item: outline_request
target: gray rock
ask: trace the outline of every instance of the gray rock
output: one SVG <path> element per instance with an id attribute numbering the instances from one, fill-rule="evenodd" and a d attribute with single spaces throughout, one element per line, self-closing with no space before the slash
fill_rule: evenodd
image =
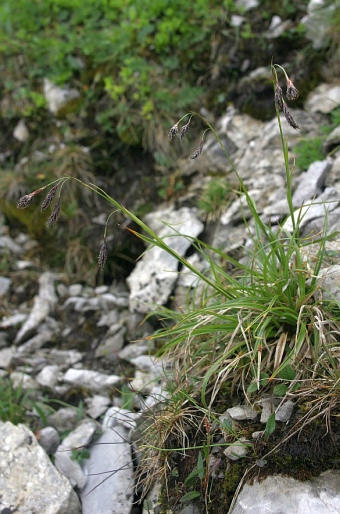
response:
<path id="1" fill-rule="evenodd" d="M 129 304 L 129 300 L 128 293 L 122 294 L 118 294 L 120 295 L 109 293 L 104 293 L 106 294 L 102 294 L 99 298 L 100 304 L 102 308 L 107 310 L 112 308 L 115 307 L 122 309 L 123 308 L 128 308 Z"/>
<path id="2" fill-rule="evenodd" d="M 71 368 L 64 374 L 63 380 L 67 383 L 98 393 L 109 390 L 115 385 L 121 381 L 120 377 L 116 375 L 109 375 L 99 372 L 90 370 L 82 369 L 77 369 Z"/>
<path id="3" fill-rule="evenodd" d="M 340 265 L 334 265 L 320 271 L 318 278 L 318 284 L 322 292 L 322 296 L 324 300 L 328 300 L 339 303 L 340 301 Z"/>
<path id="4" fill-rule="evenodd" d="M 322 84 L 320 85 L 308 95 L 307 99 L 304 106 L 307 111 L 316 112 L 321 112 L 327 114 L 335 109 L 340 106 L 340 84 L 338 83 L 336 84 Z"/>
<path id="5" fill-rule="evenodd" d="M 301 206 L 308 201 L 310 201 L 321 194 L 325 179 L 331 167 L 331 163 L 327 160 L 323 161 L 317 161 L 311 164 L 306 172 L 301 174 L 299 178 L 299 184 L 292 196 L 293 206 L 297 208 Z"/>
<path id="6" fill-rule="evenodd" d="M 59 446 L 55 454 L 55 460 L 54 462 L 56 467 L 62 474 L 68 478 L 73 487 L 77 486 L 80 489 L 84 487 L 86 483 L 86 477 L 79 462 L 72 458 L 72 452 L 80 449 L 84 449 L 90 442 L 95 432 L 99 426 L 94 420 L 83 420 L 62 442 Z"/>
<path id="7" fill-rule="evenodd" d="M 39 444 L 42 446 L 48 455 L 53 455 L 57 449 L 60 444 L 60 439 L 58 431 L 54 427 L 46 426 L 39 431 L 37 436 Z"/>
<path id="8" fill-rule="evenodd" d="M 139 419 L 139 414 L 128 410 L 127 409 L 115 407 L 113 406 L 108 409 L 104 417 L 102 424 L 103 430 L 112 429 L 118 425 L 124 426 L 127 430 L 131 430 L 135 428 L 136 424 L 136 419 Z"/>
<path id="9" fill-rule="evenodd" d="M 61 350 L 54 348 L 49 350 L 48 354 L 53 363 L 57 364 L 61 368 L 65 367 L 67 368 L 77 363 L 82 361 L 83 356 L 82 353 L 76 350 Z"/>
<path id="10" fill-rule="evenodd" d="M 327 153 L 331 151 L 340 145 L 340 125 L 339 125 L 327 136 L 325 142 L 324 140 L 323 147 L 324 149 Z"/>
<path id="11" fill-rule="evenodd" d="M 104 432 L 90 449 L 90 458 L 83 462 L 83 468 L 84 472 L 87 476 L 87 482 L 85 488 L 81 491 L 81 495 L 83 514 L 130 514 L 133 500 L 133 466 L 131 452 L 131 447 L 129 442 L 129 430 L 119 421 L 123 416 L 122 412 L 113 423 L 114 427 L 106 429 L 103 422 Z M 109 419 L 114 420 L 114 415 Z"/>
<path id="12" fill-rule="evenodd" d="M 13 137 L 19 141 L 23 143 L 27 141 L 29 137 L 29 132 L 26 125 L 24 120 L 22 118 L 17 124 L 14 129 L 13 132 Z"/>
<path id="13" fill-rule="evenodd" d="M 69 296 L 74 297 L 72 296 L 77 296 L 77 297 L 81 296 L 83 289 L 83 288 L 82 284 L 76 283 L 75 284 L 71 284 L 68 289 L 69 291 Z"/>
<path id="14" fill-rule="evenodd" d="M 281 422 L 285 422 L 289 421 L 292 415 L 294 407 L 294 402 L 290 400 L 287 400 L 281 405 L 277 408 L 275 415 L 275 420 Z"/>
<path id="15" fill-rule="evenodd" d="M 21 372 L 22 371 L 15 371 L 10 374 L 10 379 L 12 380 L 14 389 L 15 388 L 22 388 L 24 391 L 38 389 L 38 383 L 29 374 Z"/>
<path id="16" fill-rule="evenodd" d="M 126 328 L 120 324 L 111 326 L 106 337 L 100 342 L 95 351 L 95 358 L 105 357 L 109 359 L 116 360 L 116 353 L 122 349 L 124 345 L 124 336 L 126 332 Z"/>
<path id="17" fill-rule="evenodd" d="M 111 402 L 110 398 L 106 396 L 100 395 L 94 395 L 93 397 L 85 398 L 86 412 L 91 418 L 96 419 L 106 412 Z"/>
<path id="18" fill-rule="evenodd" d="M 147 354 L 150 348 L 149 347 L 150 343 L 147 341 L 138 341 L 129 344 L 123 348 L 118 352 L 118 356 L 120 359 L 124 359 L 130 361 L 130 359 L 137 357 L 141 355 Z"/>
<path id="19" fill-rule="evenodd" d="M 323 48 L 329 44 L 329 37 L 333 18 L 335 14 L 336 2 L 327 2 L 327 0 L 312 0 L 308 3 L 307 12 L 308 14 L 300 21 L 306 28 L 306 37 L 312 42 L 314 49 L 319 49 Z"/>
<path id="20" fill-rule="evenodd" d="M 258 414 L 253 408 L 247 405 L 240 405 L 235 407 L 227 409 L 227 413 L 229 414 L 232 419 L 241 421 L 244 420 L 254 420 L 257 418 Z"/>
<path id="21" fill-rule="evenodd" d="M 290 400 L 285 401 L 284 403 L 280 404 L 281 403 L 279 398 L 264 398 L 258 402 L 262 409 L 260 420 L 261 423 L 266 423 L 270 415 L 275 411 L 275 421 L 285 422 L 289 421 L 293 412 L 294 406 L 294 402 Z"/>
<path id="22" fill-rule="evenodd" d="M 56 330 L 46 330 L 42 329 L 42 324 L 38 329 L 39 333 L 32 337 L 24 343 L 18 347 L 17 351 L 17 355 L 21 357 L 31 355 L 42 347 L 43 345 L 51 340 L 56 332 Z"/>
<path id="23" fill-rule="evenodd" d="M 39 279 L 39 292 L 36 297 L 35 295 L 33 307 L 27 319 L 15 338 L 15 344 L 18 344 L 35 330 L 46 318 L 54 308 L 57 302 L 57 298 L 54 287 L 55 275 L 50 272 L 44 272 Z"/>
<path id="24" fill-rule="evenodd" d="M 141 355 L 130 359 L 130 362 L 140 370 L 153 373 L 155 377 L 163 375 L 164 366 L 165 366 L 161 360 L 157 360 L 153 357 L 149 355 Z"/>
<path id="25" fill-rule="evenodd" d="M 285 32 L 289 30 L 293 25 L 293 24 L 292 20 L 288 19 L 282 21 L 280 17 L 278 16 L 273 16 L 269 27 L 267 32 L 265 33 L 265 37 L 268 39 L 274 39 L 279 37 Z"/>
<path id="26" fill-rule="evenodd" d="M 63 306 L 64 310 L 72 310 L 83 313 L 91 311 L 96 311 L 102 308 L 100 301 L 100 297 L 92 297 L 88 298 L 84 297 L 69 297 L 65 302 Z"/>
<path id="27" fill-rule="evenodd" d="M 54 84 L 48 79 L 44 77 L 44 85 L 43 89 L 44 93 L 48 106 L 49 111 L 53 114 L 58 115 L 61 110 L 65 108 L 80 97 L 79 92 L 75 89 L 68 89 L 59 87 Z"/>
<path id="28" fill-rule="evenodd" d="M 271 514 L 336 514 L 340 512 L 340 473 L 337 471 L 328 471 L 309 481 L 301 482 L 289 477 L 285 477 L 279 475 L 265 478 L 261 483 L 256 482 L 252 485 L 245 485 L 238 497 L 235 506 L 232 511 L 232 514 L 263 514 L 267 512 Z"/>
<path id="29" fill-rule="evenodd" d="M 161 500 L 162 487 L 160 483 L 156 483 L 149 492 L 148 492 L 144 502 L 143 503 L 143 509 L 142 514 L 155 514 L 159 512 L 161 512 L 162 507 Z"/>
<path id="30" fill-rule="evenodd" d="M 0 484 L 2 512 L 19 512 L 23 514 L 35 513 L 48 514 L 81 514 L 81 507 L 79 501 L 69 482 L 52 464 L 45 451 L 38 443 L 33 433 L 23 425 L 14 426 L 9 422 L 0 422 Z"/>
<path id="31" fill-rule="evenodd" d="M 57 365 L 46 365 L 40 372 L 36 377 L 36 380 L 41 386 L 46 387 L 52 389 L 56 386 L 57 382 L 58 382 L 59 368 Z"/>
<path id="32" fill-rule="evenodd" d="M 5 329 L 19 325 L 27 319 L 27 314 L 21 313 L 15 313 L 7 317 L 5 316 L 3 317 L 1 322 L 0 323 L 0 328 Z"/>
<path id="33" fill-rule="evenodd" d="M 11 282 L 11 281 L 9 278 L 5 277 L 0 277 L 0 296 L 2 296 L 6 295 L 9 290 Z"/>
<path id="34" fill-rule="evenodd" d="M 236 0 L 235 5 L 237 9 L 241 9 L 243 13 L 244 12 L 247 12 L 252 9 L 257 7 L 259 5 L 259 1 L 257 0 Z"/>
<path id="35" fill-rule="evenodd" d="M 9 236 L 4 235 L 0 237 L 0 249 L 4 249 L 8 250 L 12 253 L 18 255 L 22 254 L 23 250 L 23 249 L 20 245 L 15 243 Z"/>
<path id="36" fill-rule="evenodd" d="M 299 220 L 300 228 L 303 229 L 303 235 L 305 235 L 307 225 L 312 221 L 320 219 L 323 226 L 326 212 L 330 213 L 337 208 L 340 202 L 340 194 L 334 187 L 327 187 L 319 197 L 300 208 L 294 211 L 294 216 L 296 221 Z M 293 227 L 291 218 L 288 218 L 283 225 L 285 229 L 292 233 Z"/>
<path id="37" fill-rule="evenodd" d="M 77 409 L 72 407 L 66 407 L 60 409 L 56 412 L 48 416 L 47 423 L 56 429 L 60 432 L 64 431 L 71 430 L 77 425 L 79 419 Z"/>
<path id="38" fill-rule="evenodd" d="M 118 310 L 110 310 L 109 312 L 105 313 L 103 313 L 97 323 L 97 327 L 101 327 L 104 326 L 109 327 L 118 323 L 119 317 L 119 315 Z"/>
<path id="39" fill-rule="evenodd" d="M 151 393 L 152 390 L 155 384 L 156 378 L 154 372 L 147 372 L 136 370 L 134 378 L 129 384 L 130 389 L 135 392 L 141 392 L 145 393 L 146 392 Z"/>
<path id="40" fill-rule="evenodd" d="M 239 459 L 245 457 L 248 452 L 249 452 L 251 444 L 248 440 L 244 438 L 239 438 L 241 439 L 237 441 L 226 448 L 223 452 L 225 456 L 234 461 Z"/>
<path id="41" fill-rule="evenodd" d="M 15 347 L 9 347 L 0 350 L 0 368 L 7 369 L 10 367 L 11 363 L 16 352 L 15 351 Z"/>
<path id="42" fill-rule="evenodd" d="M 130 290 L 130 311 L 137 312 L 147 313 L 157 304 L 164 304 L 168 299 L 170 295 L 178 276 L 178 261 L 174 257 L 158 247 L 151 247 L 139 261 L 127 280 Z M 183 256 L 191 244 L 189 237 L 197 237 L 199 233 L 203 230 L 203 223 L 198 219 L 194 210 L 184 207 L 177 211 L 169 210 L 152 213 L 152 219 L 150 216 L 144 221 L 151 224 L 158 236 L 163 239 L 170 248 L 179 254 Z"/>

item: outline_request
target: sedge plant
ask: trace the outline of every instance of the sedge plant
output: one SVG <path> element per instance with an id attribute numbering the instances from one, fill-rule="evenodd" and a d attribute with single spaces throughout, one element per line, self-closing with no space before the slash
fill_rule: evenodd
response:
<path id="1" fill-rule="evenodd" d="M 325 257 L 327 242 L 333 236 L 328 234 L 326 222 L 322 233 L 302 238 L 300 227 L 309 206 L 295 210 L 292 199 L 292 180 L 294 169 L 289 160 L 287 140 L 283 134 L 281 111 L 291 127 L 298 131 L 299 127 L 287 104 L 298 97 L 299 92 L 281 65 L 271 64 L 274 90 L 274 103 L 280 135 L 286 183 L 286 197 L 289 217 L 276 225 L 264 222 L 241 177 L 214 127 L 199 113 L 191 112 L 182 117 L 170 130 L 169 137 L 182 139 L 186 136 L 193 118 L 201 120 L 203 129 L 201 140 L 190 158 L 197 159 L 203 151 L 206 137 L 209 132 L 218 142 L 239 182 L 240 195 L 244 195 L 252 220 L 244 222 L 252 243 L 245 253 L 245 258 L 239 261 L 222 251 L 194 238 L 190 238 L 191 246 L 208 262 L 208 271 L 199 270 L 177 252 L 138 217 L 96 185 L 83 183 L 78 177 L 66 176 L 55 181 L 42 204 L 42 211 L 55 203 L 47 223 L 51 225 L 57 221 L 60 212 L 61 192 L 69 181 L 75 181 L 97 194 L 135 223 L 140 230 L 130 230 L 150 248 L 156 246 L 168 253 L 196 276 L 197 286 L 185 307 L 176 310 L 154 305 L 163 325 L 152 337 L 162 344 L 158 355 L 172 364 L 172 375 L 169 387 L 170 395 L 161 407 L 151 412 L 140 443 L 142 478 L 137 482 L 146 490 L 159 479 L 170 485 L 174 468 L 184 467 L 183 456 L 191 466 L 177 482 L 185 485 L 180 489 L 181 497 L 193 499 L 198 496 L 192 485 L 197 483 L 208 513 L 213 484 L 209 453 L 212 447 L 231 444 L 242 437 L 242 430 L 230 425 L 228 432 L 218 415 L 225 392 L 255 406 L 264 395 L 276 400 L 264 431 L 265 444 L 275 431 L 275 407 L 288 399 L 313 406 L 294 427 L 295 432 L 319 416 L 339 411 L 340 374 L 339 370 L 340 322 L 337 305 L 323 303 L 318 276 Z M 98 261 L 100 267 L 104 267 L 108 254 L 106 240 L 108 228 L 107 222 Z M 46 186 L 19 199 L 18 208 L 26 207 Z M 278 78 L 282 73 L 286 84 L 285 95 Z M 311 244 L 317 248 L 312 260 L 308 258 Z M 267 455 L 261 455 L 264 463 Z"/>

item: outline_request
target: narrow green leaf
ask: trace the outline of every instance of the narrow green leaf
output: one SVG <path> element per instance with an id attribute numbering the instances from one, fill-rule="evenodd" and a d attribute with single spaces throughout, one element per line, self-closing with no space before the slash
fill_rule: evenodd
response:
<path id="1" fill-rule="evenodd" d="M 264 433 L 264 439 L 267 440 L 268 440 L 269 436 L 275 431 L 276 425 L 275 416 L 275 412 L 273 412 L 269 417 L 267 421 L 266 426 Z"/>
<path id="2" fill-rule="evenodd" d="M 202 495 L 197 491 L 191 491 L 187 493 L 180 499 L 180 503 L 183 503 L 188 502 L 192 500 L 200 497 Z"/>

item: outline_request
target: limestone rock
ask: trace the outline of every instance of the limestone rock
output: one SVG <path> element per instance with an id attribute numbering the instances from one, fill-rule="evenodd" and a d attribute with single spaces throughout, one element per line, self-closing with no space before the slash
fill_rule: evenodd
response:
<path id="1" fill-rule="evenodd" d="M 155 246 L 147 250 L 143 257 L 139 261 L 127 280 L 130 290 L 130 311 L 137 312 L 147 313 L 156 304 L 164 304 L 168 299 L 170 295 L 178 276 L 178 262 L 175 257 Z M 145 221 L 150 225 L 160 238 L 162 238 L 171 249 L 183 256 L 191 245 L 190 238 L 195 237 L 203 230 L 203 223 L 198 219 L 194 210 L 184 207 L 177 211 L 169 209 L 152 213 L 152 218 L 148 217 Z"/>
<path id="2" fill-rule="evenodd" d="M 79 387 L 83 387 L 91 391 L 98 393 L 109 390 L 122 379 L 118 376 L 114 375 L 107 375 L 107 374 L 95 371 L 83 369 L 77 369 L 71 368 L 64 374 L 63 380 L 68 383 Z"/>
<path id="3" fill-rule="evenodd" d="M 85 487 L 81 492 L 83 514 L 130 514 L 133 500 L 133 466 L 131 452 L 131 447 L 129 443 L 129 430 L 124 424 L 124 413 L 120 412 L 116 418 L 113 413 L 110 418 L 111 426 L 107 426 L 107 423 L 103 423 L 104 432 L 96 442 L 90 449 L 90 458 L 84 461 L 83 468 L 84 472 L 87 476 L 87 482 Z"/>
<path id="4" fill-rule="evenodd" d="M 49 79 L 45 78 L 43 91 L 47 102 L 49 111 L 53 114 L 58 115 L 63 110 L 74 103 L 80 96 L 79 92 L 75 89 L 62 88 L 52 83 Z"/>
<path id="5" fill-rule="evenodd" d="M 23 143 L 27 141 L 29 137 L 29 132 L 26 125 L 24 120 L 23 119 L 19 120 L 19 121 L 14 129 L 13 133 L 13 137 L 19 141 Z"/>
<path id="6" fill-rule="evenodd" d="M 5 277 L 0 277 L 0 296 L 2 296 L 6 295 L 9 290 L 10 284 L 11 284 L 11 280 L 9 278 Z"/>
<path id="7" fill-rule="evenodd" d="M 57 302 L 57 298 L 54 287 L 55 274 L 49 272 L 45 272 L 40 276 L 39 283 L 39 293 L 34 299 L 34 304 L 32 309 L 28 318 L 18 333 L 15 340 L 15 344 L 18 344 L 35 330 L 45 319 L 50 313 Z"/>
<path id="8" fill-rule="evenodd" d="M 258 414 L 253 408 L 247 405 L 241 405 L 227 409 L 228 414 L 229 414 L 232 419 L 240 421 L 245 420 L 254 420 L 257 418 Z"/>
<path id="9" fill-rule="evenodd" d="M 1 502 L 1 512 L 17 512 L 21 514 L 28 514 L 34 512 L 48 514 L 81 514 L 81 507 L 78 498 L 67 479 L 53 466 L 44 450 L 38 443 L 33 433 L 23 425 L 14 426 L 9 422 L 0 422 L 0 436 L 1 440 L 0 451 L 0 480 Z"/>
<path id="10" fill-rule="evenodd" d="M 86 477 L 78 461 L 72 458 L 72 451 L 84 448 L 89 444 L 98 426 L 94 420 L 84 420 L 62 441 L 55 454 L 55 467 L 69 479 L 73 487 L 83 488 L 86 483 Z"/>
<path id="11" fill-rule="evenodd" d="M 340 106 L 340 83 L 336 84 L 322 84 L 319 86 L 309 94 L 305 103 L 305 108 L 307 111 L 316 112 L 328 113 L 332 111 Z"/>
<path id="12" fill-rule="evenodd" d="M 271 514 L 305 514 L 309 513 L 326 514 L 336 514 L 340 512 L 340 473 L 337 471 L 327 471 L 318 477 L 306 482 L 301 482 L 289 477 L 280 476 L 280 475 L 268 477 L 260 483 L 256 482 L 252 485 L 245 485 L 239 496 L 233 509 L 231 514 L 263 514 L 267 512 Z"/>

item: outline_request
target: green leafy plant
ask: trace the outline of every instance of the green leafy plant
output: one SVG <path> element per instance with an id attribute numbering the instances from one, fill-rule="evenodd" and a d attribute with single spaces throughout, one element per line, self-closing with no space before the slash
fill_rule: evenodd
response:
<path id="1" fill-rule="evenodd" d="M 79 448 L 75 449 L 72 449 L 71 454 L 71 459 L 74 460 L 80 464 L 82 464 L 84 460 L 89 459 L 90 457 L 90 453 L 88 449 L 87 448 L 83 448 L 77 449 Z"/>

